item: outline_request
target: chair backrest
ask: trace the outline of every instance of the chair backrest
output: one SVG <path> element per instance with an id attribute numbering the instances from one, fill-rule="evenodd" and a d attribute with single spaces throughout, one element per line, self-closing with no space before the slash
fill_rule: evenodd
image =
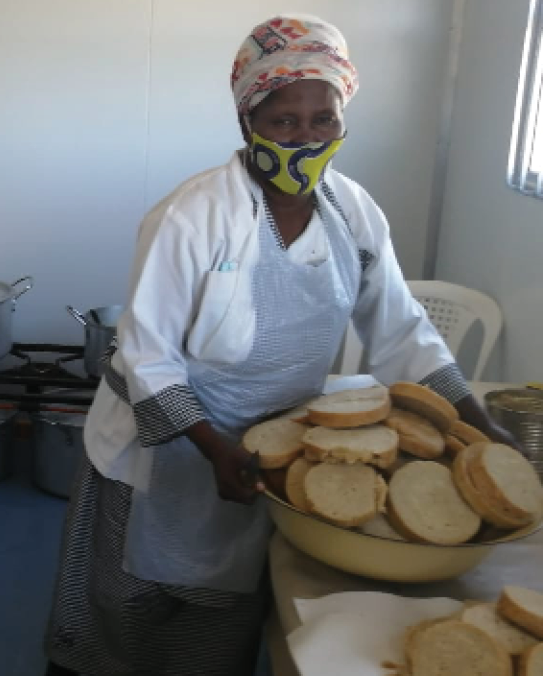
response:
<path id="1" fill-rule="evenodd" d="M 502 324 L 502 313 L 496 302 L 487 295 L 475 290 L 451 283 L 435 280 L 407 281 L 412 294 L 425 309 L 430 319 L 442 337 L 454 356 L 458 355 L 459 349 L 470 327 L 478 320 L 482 323 L 483 331 L 483 336 L 472 379 L 479 380 L 501 330 Z"/>
<path id="2" fill-rule="evenodd" d="M 433 280 L 407 281 L 412 294 L 425 309 L 430 319 L 455 357 L 457 356 L 461 345 L 469 329 L 479 319 L 483 328 L 483 337 L 472 377 L 473 380 L 479 380 L 501 330 L 502 324 L 502 312 L 494 300 L 481 292 L 451 283 Z M 363 348 L 350 321 L 346 334 L 337 372 L 341 374 L 353 374 L 359 372 Z"/>

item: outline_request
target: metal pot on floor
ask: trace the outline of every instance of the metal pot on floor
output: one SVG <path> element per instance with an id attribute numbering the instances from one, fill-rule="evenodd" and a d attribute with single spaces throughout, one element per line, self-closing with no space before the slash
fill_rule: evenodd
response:
<path id="1" fill-rule="evenodd" d="M 78 407 L 74 412 L 67 408 L 66 412 L 56 411 L 42 411 L 32 415 L 34 431 L 33 480 L 36 486 L 49 493 L 64 498 L 69 498 L 78 467 L 85 453 L 83 439 L 83 430 L 86 420 L 88 407 Z"/>
<path id="2" fill-rule="evenodd" d="M 16 414 L 14 411 L 6 411 L 0 410 L 0 480 L 9 477 L 12 471 L 13 459 L 13 425 Z"/>
<path id="3" fill-rule="evenodd" d="M 85 369 L 90 376 L 99 377 L 103 374 L 105 366 L 101 359 L 116 334 L 117 322 L 124 308 L 120 304 L 89 309 L 85 314 L 71 306 L 66 306 L 66 310 L 85 328 L 84 362 Z"/>

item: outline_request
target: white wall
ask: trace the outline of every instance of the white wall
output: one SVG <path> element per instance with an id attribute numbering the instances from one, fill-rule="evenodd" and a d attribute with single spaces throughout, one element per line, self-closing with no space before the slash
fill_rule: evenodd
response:
<path id="1" fill-rule="evenodd" d="M 239 45 L 252 25 L 285 8 L 284 2 L 244 0 L 220 3 L 215 0 L 48 0 L 2 0 L 0 31 L 0 176 L 0 281 L 11 281 L 25 274 L 34 274 L 37 287 L 20 300 L 15 318 L 15 338 L 20 341 L 82 341 L 81 329 L 63 308 L 68 303 L 82 309 L 124 301 L 135 235 L 144 211 L 186 177 L 209 166 L 225 162 L 241 141 L 229 87 L 230 64 Z M 400 260 L 408 277 L 421 276 L 430 191 L 453 0 L 292 0 L 288 9 L 315 13 L 337 24 L 345 33 L 361 78 L 361 90 L 348 110 L 349 135 L 335 166 L 367 187 L 388 215 Z"/>
<path id="2" fill-rule="evenodd" d="M 522 48 L 530 0 L 478 0 L 468 2 L 464 22 L 461 56 L 454 109 L 448 172 L 441 231 L 436 277 L 479 289 L 493 296 L 504 311 L 505 329 L 501 342 L 486 372 L 486 379 L 504 379 L 508 381 L 543 380 L 543 363 L 541 355 L 543 340 L 543 201 L 519 195 L 505 184 L 506 170 Z"/>

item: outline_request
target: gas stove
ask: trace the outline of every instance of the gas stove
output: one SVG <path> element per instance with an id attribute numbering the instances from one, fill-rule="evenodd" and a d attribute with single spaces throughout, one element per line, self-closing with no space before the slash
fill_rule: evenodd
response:
<path id="1" fill-rule="evenodd" d="M 84 347 L 78 345 L 14 343 L 10 352 L 10 358 L 0 359 L 0 401 L 13 402 L 12 407 L 21 410 L 35 410 L 50 403 L 90 405 L 99 381 L 97 377 L 82 376 L 75 372 L 78 369 L 69 369 L 70 365 L 79 366 L 84 357 Z M 3 361 L 7 366 L 3 369 Z"/>

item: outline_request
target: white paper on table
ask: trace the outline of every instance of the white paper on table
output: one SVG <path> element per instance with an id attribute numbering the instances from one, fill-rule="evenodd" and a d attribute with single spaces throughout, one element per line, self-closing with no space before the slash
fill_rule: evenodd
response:
<path id="1" fill-rule="evenodd" d="M 328 378 L 323 388 L 323 394 L 331 394 L 331 393 L 348 389 L 354 389 L 371 387 L 379 384 L 377 380 L 370 375 L 366 374 L 356 374 L 358 375 L 342 376 Z"/>
<path id="2" fill-rule="evenodd" d="M 450 615 L 462 607 L 461 602 L 447 598 L 415 599 L 377 592 L 346 592 L 309 600 L 294 599 L 303 625 L 287 636 L 289 648 L 301 676 L 384 676 L 388 672 L 382 665 L 387 662 L 403 663 L 403 637 L 407 628 L 424 620 Z"/>

